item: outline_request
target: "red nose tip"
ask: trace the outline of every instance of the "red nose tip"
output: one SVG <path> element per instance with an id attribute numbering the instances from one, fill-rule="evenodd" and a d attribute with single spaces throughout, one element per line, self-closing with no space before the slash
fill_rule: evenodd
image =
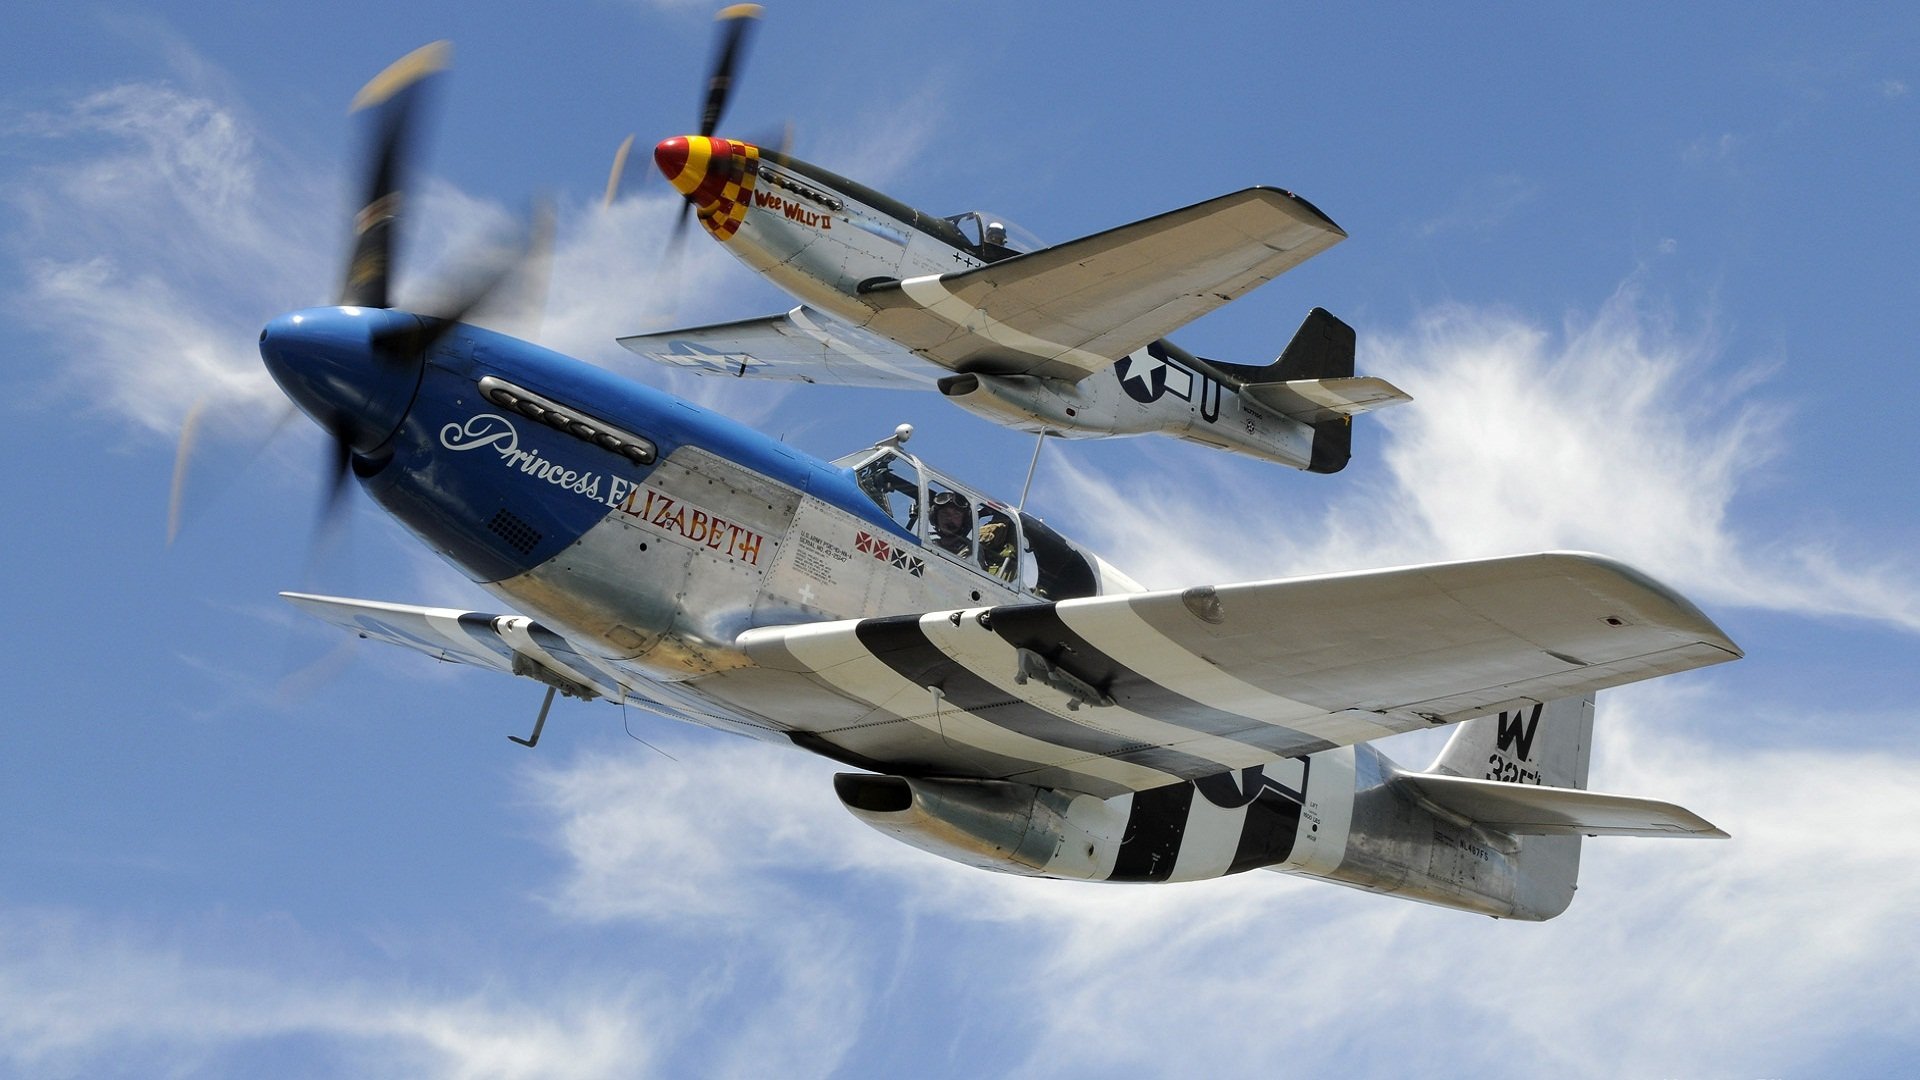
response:
<path id="1" fill-rule="evenodd" d="M 689 149 L 687 137 L 677 136 L 662 141 L 655 146 L 654 157 L 657 166 L 667 179 L 673 180 L 685 169 L 689 156 Z"/>

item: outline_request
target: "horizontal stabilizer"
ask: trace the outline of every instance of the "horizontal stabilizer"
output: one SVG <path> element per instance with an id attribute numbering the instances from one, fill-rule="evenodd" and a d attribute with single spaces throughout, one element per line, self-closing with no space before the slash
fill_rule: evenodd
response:
<path id="1" fill-rule="evenodd" d="M 1395 779 L 1428 801 L 1485 827 L 1515 835 L 1562 835 L 1727 838 L 1728 834 L 1697 815 L 1677 805 L 1656 800 L 1571 789 L 1433 774 L 1404 774 Z"/>
<path id="2" fill-rule="evenodd" d="M 1336 418 L 1347 417 L 1410 401 L 1410 396 L 1381 377 L 1343 377 L 1246 384 L 1240 390 L 1242 397 L 1266 409 L 1305 423 L 1316 423 Z"/>

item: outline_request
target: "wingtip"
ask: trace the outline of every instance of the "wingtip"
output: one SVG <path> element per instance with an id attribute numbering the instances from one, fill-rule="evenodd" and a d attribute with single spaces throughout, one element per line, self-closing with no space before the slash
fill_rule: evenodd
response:
<path id="1" fill-rule="evenodd" d="M 1580 563 L 1626 580 L 1670 607 L 1689 623 L 1702 642 L 1729 653 L 1732 660 L 1745 657 L 1744 650 L 1690 598 L 1648 573 L 1615 557 L 1589 551 L 1571 550 L 1556 550 L 1538 554 L 1543 559 Z"/>
<path id="2" fill-rule="evenodd" d="M 1247 190 L 1270 198 L 1277 197 L 1311 213 L 1331 232 L 1336 234 L 1341 238 L 1346 238 L 1350 235 L 1314 203 L 1293 191 L 1269 185 L 1261 185 Z"/>

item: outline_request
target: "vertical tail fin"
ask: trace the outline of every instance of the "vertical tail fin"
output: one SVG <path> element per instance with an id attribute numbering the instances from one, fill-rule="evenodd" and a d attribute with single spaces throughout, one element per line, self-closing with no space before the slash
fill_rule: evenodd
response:
<path id="1" fill-rule="evenodd" d="M 1558 787 L 1584 789 L 1587 785 L 1591 748 L 1594 701 L 1591 695 L 1545 702 L 1461 723 L 1428 771 L 1452 775 Z"/>
<path id="2" fill-rule="evenodd" d="M 1355 375 L 1356 334 L 1352 327 L 1323 309 L 1316 307 L 1311 311 L 1274 364 L 1264 372 L 1264 381 L 1282 381 L 1346 377 Z"/>
<path id="3" fill-rule="evenodd" d="M 1208 360 L 1215 369 L 1238 384 L 1276 384 L 1297 381 L 1350 379 L 1355 374 L 1356 334 L 1352 327 L 1322 308 L 1312 309 L 1274 364 L 1263 367 L 1227 364 Z M 1345 467 L 1351 456 L 1351 416 L 1336 415 L 1312 423 L 1314 433 L 1308 472 L 1335 473 Z M 1301 401 L 1301 405 L 1311 406 L 1315 402 Z"/>
<path id="4" fill-rule="evenodd" d="M 1318 379 L 1350 377 L 1355 373 L 1356 334 L 1352 327 L 1323 309 L 1315 307 L 1309 314 L 1273 366 L 1273 372 L 1280 380 Z M 1337 417 L 1315 423 L 1309 471 L 1320 473 L 1338 472 L 1349 462 L 1352 450 L 1352 422 L 1350 417 Z"/>
<path id="5" fill-rule="evenodd" d="M 1587 788 L 1595 701 L 1591 695 L 1554 700 L 1461 723 L 1428 772 L 1506 782 L 1581 789 Z M 1532 835 L 1519 838 L 1519 850 L 1513 861 L 1519 876 L 1514 885 L 1514 903 L 1521 917 L 1551 918 L 1570 904 L 1576 885 L 1582 836 L 1574 835 Z"/>

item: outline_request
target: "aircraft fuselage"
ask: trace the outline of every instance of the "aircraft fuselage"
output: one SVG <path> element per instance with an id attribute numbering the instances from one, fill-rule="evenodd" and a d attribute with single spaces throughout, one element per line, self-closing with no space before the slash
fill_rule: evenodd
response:
<path id="1" fill-rule="evenodd" d="M 1019 253 L 984 236 L 975 242 L 952 220 L 926 213 L 831 172 L 789 157 L 774 163 L 755 154 L 745 162 L 739 191 L 719 214 L 702 213 L 709 232 L 740 260 L 801 301 L 852 326 L 866 328 L 877 312 L 863 292 L 878 282 L 904 281 L 978 267 Z M 940 380 L 940 390 L 956 405 L 1016 430 L 1076 439 L 1158 433 L 1299 468 L 1315 467 L 1314 427 L 1244 400 L 1237 392 L 1239 381 L 1164 339 L 1113 360 L 1113 366 L 1079 380 L 1002 374 L 985 368 Z"/>

